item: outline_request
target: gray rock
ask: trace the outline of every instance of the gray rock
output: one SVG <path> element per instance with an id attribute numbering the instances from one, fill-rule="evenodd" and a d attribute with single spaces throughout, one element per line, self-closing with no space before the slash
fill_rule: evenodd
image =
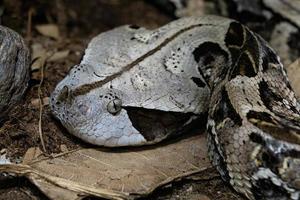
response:
<path id="1" fill-rule="evenodd" d="M 28 85 L 29 78 L 30 56 L 30 52 L 23 39 L 19 34 L 12 30 L 4 26 L 0 26 L 0 121 L 2 121 L 5 115 L 7 115 L 11 108 L 17 104 L 21 100 L 26 89 Z"/>

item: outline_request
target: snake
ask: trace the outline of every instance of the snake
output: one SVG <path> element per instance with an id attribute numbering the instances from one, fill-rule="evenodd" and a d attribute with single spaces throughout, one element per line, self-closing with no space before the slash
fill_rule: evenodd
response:
<path id="1" fill-rule="evenodd" d="M 219 172 L 223 180 L 229 183 L 239 193 L 251 200 L 258 199 L 300 199 L 300 107 L 279 57 L 263 38 L 237 21 L 219 16 L 206 15 L 201 17 L 185 17 L 171 22 L 157 29 L 151 30 L 134 25 L 125 25 L 100 34 L 90 42 L 80 63 L 72 68 L 67 76 L 57 85 L 50 98 L 50 104 L 52 112 L 68 130 L 72 134 L 89 143 L 110 147 L 153 144 L 182 132 L 181 127 L 187 127 L 205 116 L 208 152 L 211 162 Z M 139 125 L 149 120 L 150 126 Z"/>

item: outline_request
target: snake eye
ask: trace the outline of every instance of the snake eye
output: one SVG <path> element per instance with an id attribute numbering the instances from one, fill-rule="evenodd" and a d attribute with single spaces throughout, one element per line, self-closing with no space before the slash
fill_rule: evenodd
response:
<path id="1" fill-rule="evenodd" d="M 114 99 L 110 101 L 107 105 L 107 111 L 113 115 L 115 115 L 121 111 L 122 101 L 119 99 Z"/>

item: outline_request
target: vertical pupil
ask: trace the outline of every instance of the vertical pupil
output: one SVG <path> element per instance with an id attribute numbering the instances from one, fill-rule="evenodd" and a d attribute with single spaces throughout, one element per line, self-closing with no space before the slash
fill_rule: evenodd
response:
<path id="1" fill-rule="evenodd" d="M 113 100 L 113 105 L 115 110 L 117 110 L 117 107 L 114 101 Z"/>

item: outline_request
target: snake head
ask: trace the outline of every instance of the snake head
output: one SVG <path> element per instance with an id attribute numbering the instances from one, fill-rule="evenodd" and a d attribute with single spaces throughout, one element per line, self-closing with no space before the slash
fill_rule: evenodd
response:
<path id="1" fill-rule="evenodd" d="M 183 113 L 176 111 L 167 111 L 160 108 L 160 111 L 153 102 L 159 104 L 157 96 L 162 96 L 161 103 L 166 103 L 166 101 L 164 93 L 151 96 L 146 98 L 142 96 L 145 92 L 141 92 L 129 86 L 123 86 L 125 81 L 132 83 L 132 79 L 119 81 L 115 80 L 103 84 L 105 77 L 94 73 L 94 68 L 86 64 L 81 64 L 73 67 L 69 73 L 56 87 L 50 99 L 51 110 L 54 115 L 70 133 L 89 143 L 104 146 L 125 146 L 142 145 L 146 143 L 156 143 L 173 134 L 179 134 L 186 130 L 192 123 L 196 117 L 193 113 Z M 168 102 L 173 110 L 179 108 L 174 103 Z M 149 102 L 140 101 L 141 96 Z"/>
<path id="2" fill-rule="evenodd" d="M 133 125 L 126 111 L 122 106 L 125 96 L 122 91 L 106 87 L 97 88 L 85 94 L 77 95 L 75 91 L 80 85 L 84 85 L 81 80 L 88 80 L 93 81 L 94 77 L 89 74 L 87 66 L 78 65 L 71 70 L 68 76 L 59 83 L 54 91 L 51 95 L 50 102 L 52 112 L 57 119 L 59 119 L 63 126 L 65 126 L 69 132 L 89 143 L 106 146 L 116 146 L 139 145 L 144 143 L 145 139 Z M 78 68 L 82 72 L 78 74 Z"/>

